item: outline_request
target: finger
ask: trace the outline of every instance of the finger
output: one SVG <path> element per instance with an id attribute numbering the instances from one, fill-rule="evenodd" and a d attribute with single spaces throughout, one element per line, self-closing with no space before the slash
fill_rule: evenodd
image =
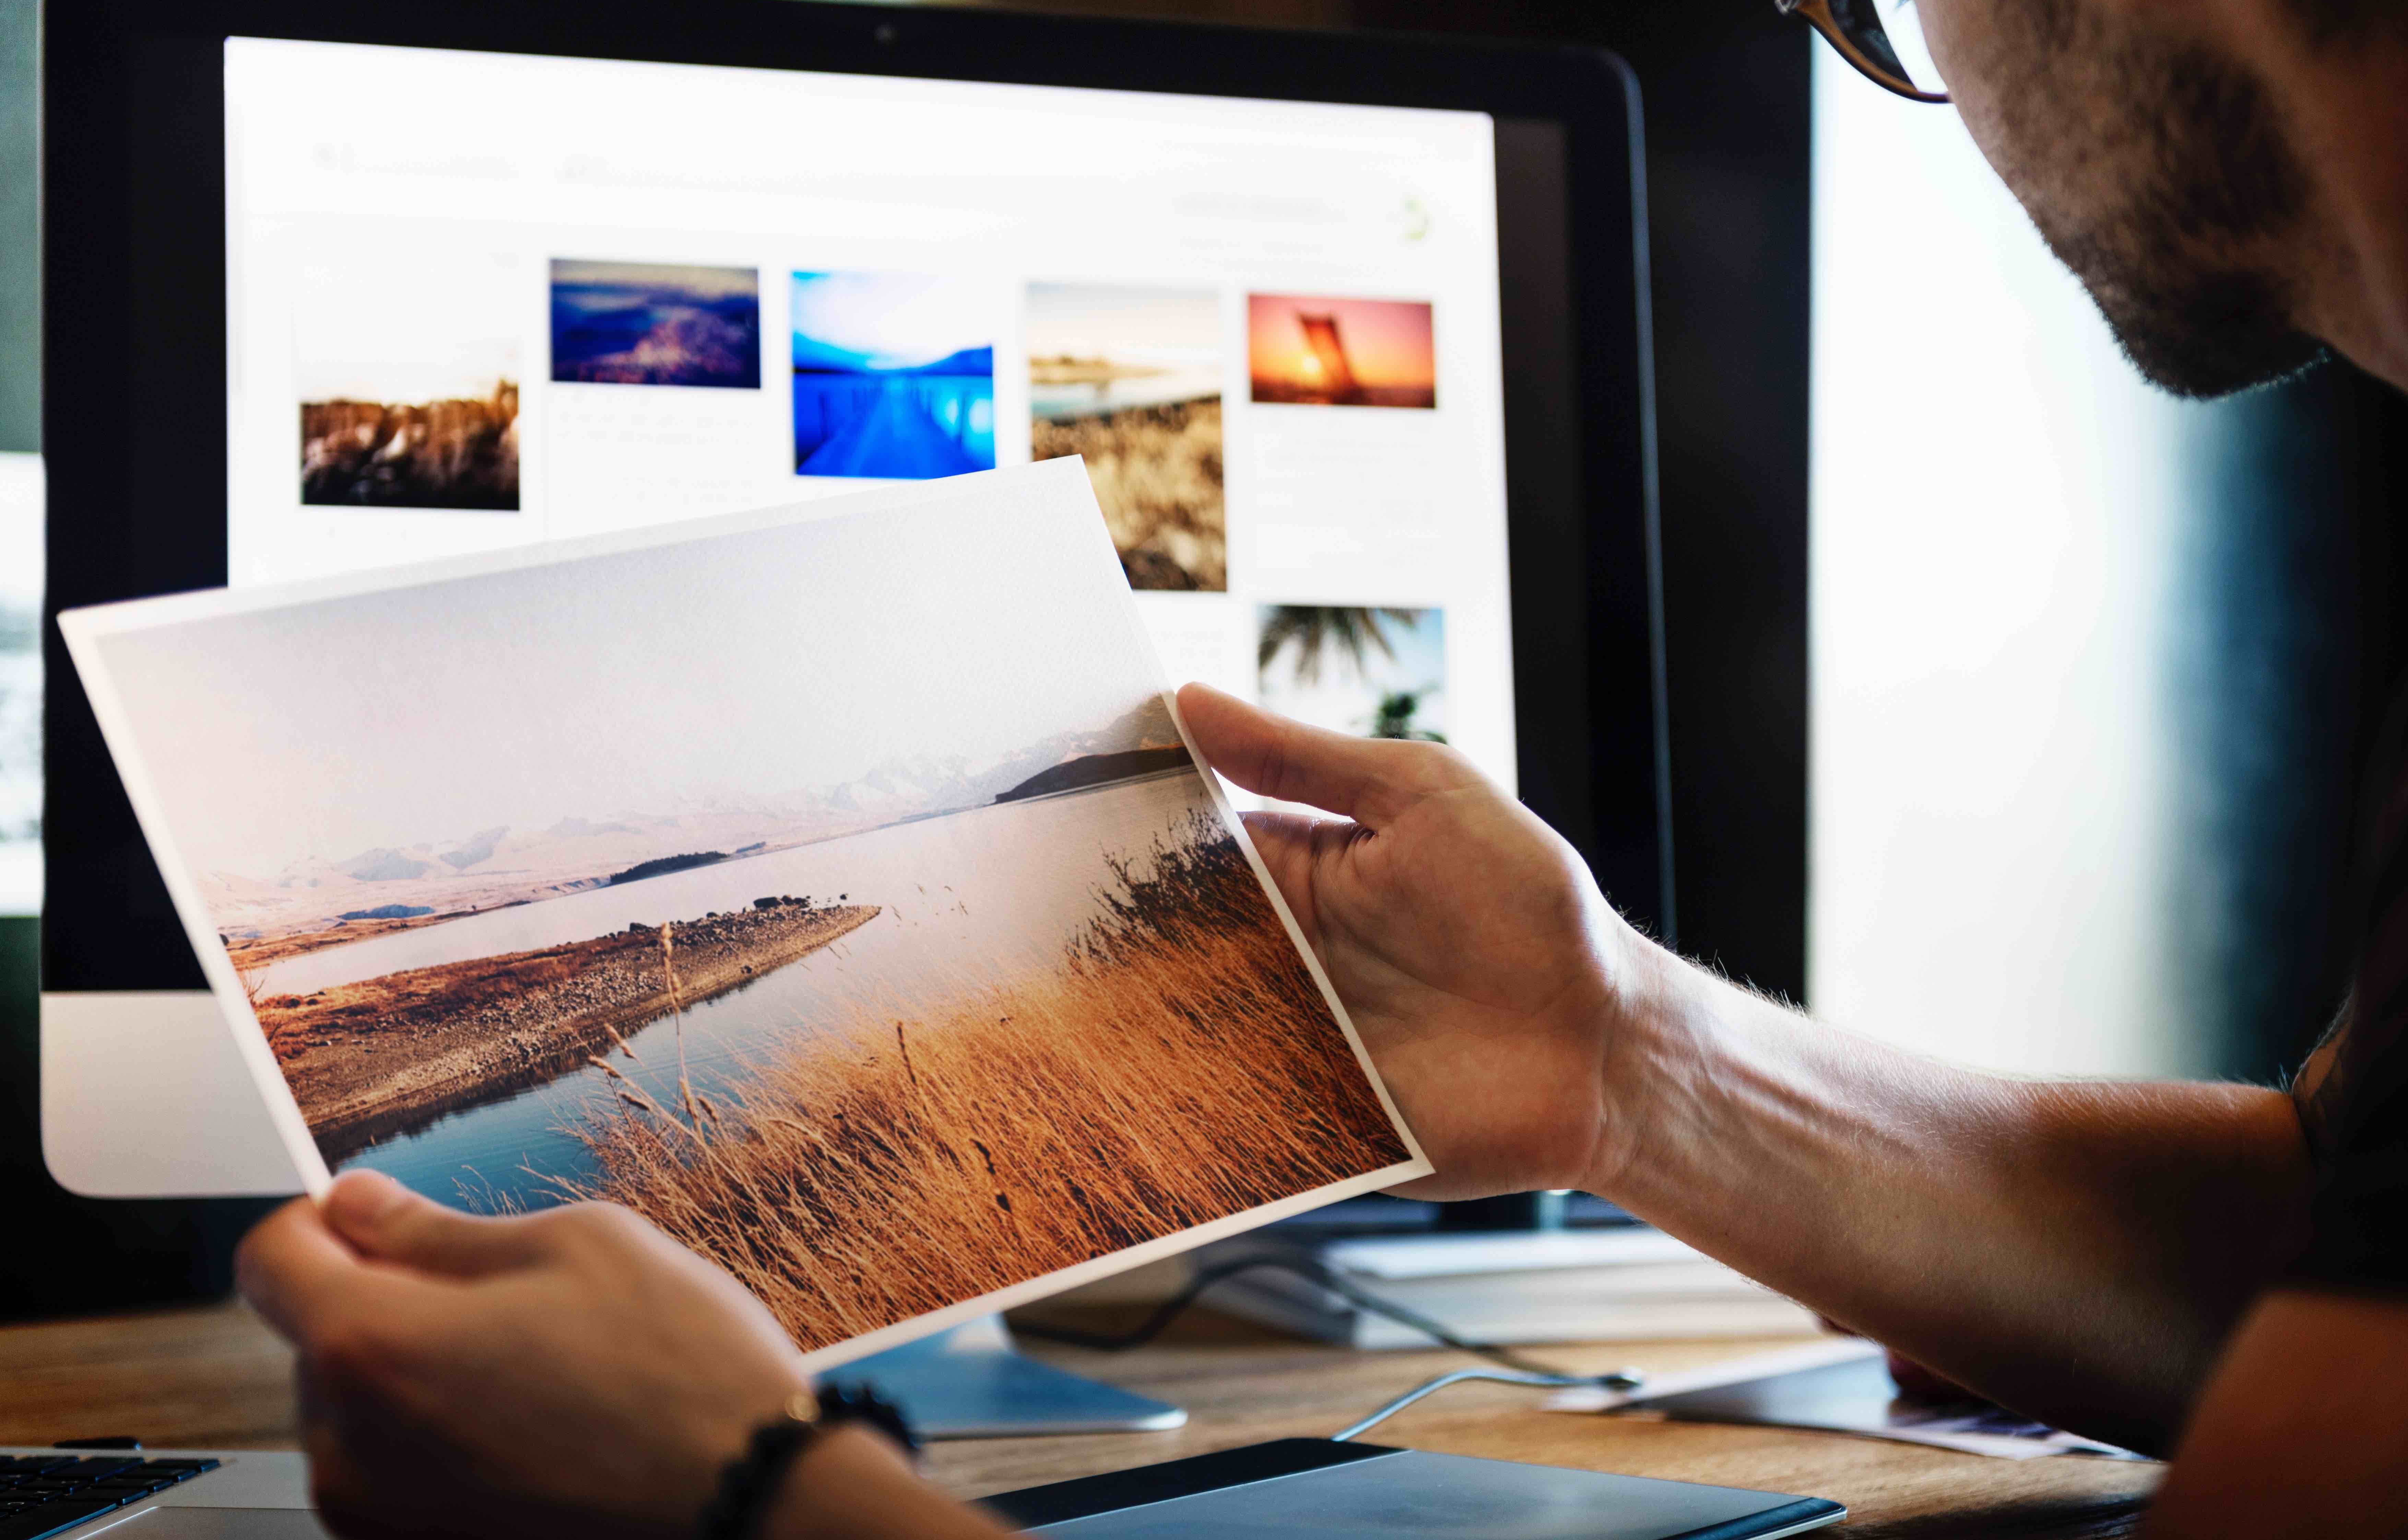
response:
<path id="1" fill-rule="evenodd" d="M 1209 764 L 1239 786 L 1266 796 L 1323 808 L 1376 829 L 1390 821 L 1421 793 L 1412 777 L 1418 765 L 1415 745 L 1354 737 L 1293 721 L 1202 684 L 1189 683 L 1177 693 L 1182 716 Z"/>
<path id="2" fill-rule="evenodd" d="M 528 1265 L 549 1253 L 539 1225 L 526 1219 L 479 1217 L 449 1209 L 410 1191 L 380 1173 L 360 1170 L 340 1175 L 322 1201 L 327 1225 L 364 1256 L 451 1278 L 475 1278 Z"/>
<path id="3" fill-rule="evenodd" d="M 336 1310 L 348 1307 L 362 1288 L 378 1286 L 352 1248 L 330 1229 L 317 1202 L 300 1197 L 274 1211 L 248 1233 L 236 1256 L 236 1276 L 240 1292 L 278 1333 L 294 1341 L 307 1341 Z"/>
<path id="4" fill-rule="evenodd" d="M 1307 944 L 1319 950 L 1319 927 L 1313 891 L 1315 829 L 1329 821 L 1287 812 L 1250 811 L 1241 815 L 1246 830 L 1288 909 L 1305 934 Z"/>
<path id="5" fill-rule="evenodd" d="M 1312 852 L 1319 831 L 1327 827 L 1348 828 L 1345 822 L 1283 810 L 1249 810 L 1239 815 L 1249 834 L 1268 864 L 1277 865 L 1283 860 L 1308 858 Z"/>
<path id="6" fill-rule="evenodd" d="M 384 1537 L 423 1533 L 410 1528 L 411 1519 L 418 1517 L 400 1510 L 390 1489 L 382 1491 L 366 1463 L 355 1454 L 349 1436 L 328 1425 L 310 1427 L 304 1441 L 309 1474 L 311 1505 L 325 1529 L 346 1540 L 380 1540 Z M 423 1480 L 423 1464 L 421 1461 L 418 1473 Z"/>

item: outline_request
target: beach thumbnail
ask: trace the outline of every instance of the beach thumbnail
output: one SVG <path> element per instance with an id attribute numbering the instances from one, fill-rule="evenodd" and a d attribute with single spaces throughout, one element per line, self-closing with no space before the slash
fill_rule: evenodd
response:
<path id="1" fill-rule="evenodd" d="M 973 279 L 909 274 L 796 272 L 792 278 L 793 423 L 796 473 L 814 477 L 931 478 L 995 467 L 993 349 L 1000 327 L 988 285 Z"/>
<path id="2" fill-rule="evenodd" d="M 813 1350 L 1335 1186 L 1393 1183 L 1416 1156 L 1174 724 L 1082 480 L 1066 463 L 848 515 L 810 517 L 330 598 L 214 602 L 209 612 L 93 642 L 159 837 L 222 949 L 214 980 L 235 1019 L 255 1023 L 327 1166 L 367 1165 L 455 1205 L 515 1212 L 588 1197 L 622 1202 L 733 1271 Z"/>
<path id="3" fill-rule="evenodd" d="M 1268 708 L 1333 731 L 1375 737 L 1446 742 L 1444 615 L 1439 608 L 1279 605 L 1258 607 L 1257 659 L 1261 704 Z"/>
<path id="4" fill-rule="evenodd" d="M 299 421 L 299 501 L 306 505 L 502 511 L 520 509 L 519 353 L 512 292 L 517 267 L 510 257 L 472 251 L 381 249 L 323 253 L 299 265 L 294 294 L 294 375 Z"/>
<path id="5" fill-rule="evenodd" d="M 1248 296 L 1248 354 L 1254 402 L 1426 408 L 1437 405 L 1432 306 L 1426 302 L 1266 294 Z"/>
<path id="6" fill-rule="evenodd" d="M 761 380 L 758 277 L 756 268 L 557 259 L 551 261 L 551 378 L 557 382 L 758 389 Z"/>
<path id="7" fill-rule="evenodd" d="M 1032 459 L 1082 455 L 1132 588 L 1222 592 L 1226 589 L 1220 298 L 1212 290 L 1096 284 L 1033 283 L 1027 289 L 1025 320 L 1030 382 Z"/>

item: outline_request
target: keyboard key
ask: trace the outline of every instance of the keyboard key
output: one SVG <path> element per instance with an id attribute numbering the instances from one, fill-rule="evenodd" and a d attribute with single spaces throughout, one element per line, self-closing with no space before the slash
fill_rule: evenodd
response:
<path id="1" fill-rule="evenodd" d="M 122 1456 L 106 1456 L 72 1460 L 66 1464 L 43 1473 L 47 1477 L 53 1480 L 84 1482 L 102 1478 L 133 1469 L 143 1462 L 137 1458 Z"/>
<path id="2" fill-rule="evenodd" d="M 35 1504 L 0 1518 L 0 1540 L 41 1540 L 114 1509 L 118 1504 L 112 1498 L 88 1497 L 67 1501 Z"/>
<path id="3" fill-rule="evenodd" d="M 213 1458 L 169 1458 L 149 1460 L 142 1462 L 142 1469 L 149 1471 L 182 1471 L 194 1474 L 218 1468 L 222 1462 Z"/>

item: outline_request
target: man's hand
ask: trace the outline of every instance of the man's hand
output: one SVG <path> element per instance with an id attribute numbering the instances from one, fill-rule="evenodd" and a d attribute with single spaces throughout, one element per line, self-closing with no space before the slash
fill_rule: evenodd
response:
<path id="1" fill-rule="evenodd" d="M 1267 796 L 1324 808 L 1338 820 L 1257 812 L 1246 817 L 1256 845 L 1438 1173 L 1398 1191 L 1421 1197 L 1453 1199 L 1541 1188 L 1609 1186 L 1627 1158 L 1632 1130 L 1606 1105 L 1605 1087 L 1636 1079 L 1613 1075 L 1621 1006 L 1660 957 L 1612 913 L 1575 850 L 1450 749 L 1434 744 L 1357 739 L 1274 717 L 1217 691 L 1191 683 L 1178 694 L 1182 718 L 1209 763 L 1235 784 Z"/>
<path id="2" fill-rule="evenodd" d="M 795 1391 L 808 1385 L 797 1350 L 766 1310 L 732 1278 L 622 1208 L 583 1204 L 509 1219 L 453 1213 L 370 1173 L 347 1173 L 320 1203 L 297 1199 L 264 1220 L 245 1242 L 238 1261 L 242 1291 L 298 1349 L 306 1440 L 316 1502 L 328 1525 L 344 1535 L 692 1536 L 723 1469 Z M 995 1534 L 993 1525 L 916 1483 L 899 1458 L 870 1434 L 847 1429 L 813 1447 L 758 1534 Z"/>
<path id="3" fill-rule="evenodd" d="M 2015 1082 L 1925 1062 L 1819 1023 L 1677 960 L 1613 916 L 1571 849 L 1446 748 L 1321 733 L 1192 684 L 1179 695 L 1182 718 L 1211 765 L 1241 787 L 1340 816 L 1250 815 L 1256 843 L 1438 1174 L 1404 1191 L 1435 1198 L 1562 1186 L 1595 1191 L 1769 1286 L 2014 1409 L 2132 1447 L 2163 1447 L 2242 1306 L 2264 1279 L 2270 1238 L 2289 1234 L 2305 1185 L 2298 1123 L 2282 1093 L 2250 1087 Z"/>

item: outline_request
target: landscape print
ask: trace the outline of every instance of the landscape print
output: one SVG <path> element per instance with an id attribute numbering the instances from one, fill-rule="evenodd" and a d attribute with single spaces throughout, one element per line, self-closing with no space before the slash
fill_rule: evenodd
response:
<path id="1" fill-rule="evenodd" d="M 514 259 L 471 251 L 379 250 L 325 253 L 301 264 L 294 292 L 294 378 L 299 400 L 299 495 L 303 505 L 499 511 L 520 509 L 519 353 L 513 305 Z"/>
<path id="2" fill-rule="evenodd" d="M 1260 703 L 1269 709 L 1325 728 L 1364 736 L 1446 742 L 1444 615 L 1439 608 L 1276 605 L 1258 607 L 1257 655 Z"/>
<path id="3" fill-rule="evenodd" d="M 1043 465 L 875 511 L 105 635 L 93 644 L 180 869 L 192 875 L 244 997 L 328 1164 L 374 1166 L 447 1202 L 520 1211 L 588 1195 L 624 1202 L 732 1268 L 810 1348 L 822 1348 L 1279 1201 L 1406 1175 L 1412 1152 L 1179 737 L 1076 466 Z"/>
<path id="4" fill-rule="evenodd" d="M 564 382 L 758 389 L 762 378 L 758 272 L 753 268 L 555 259 L 552 260 L 550 294 L 552 379 Z"/>
<path id="5" fill-rule="evenodd" d="M 1248 295 L 1248 350 L 1253 401 L 1259 403 L 1427 408 L 1437 406 L 1432 307 L 1427 302 L 1265 294 Z"/>
<path id="6" fill-rule="evenodd" d="M 794 456 L 797 475 L 914 479 L 943 477 L 995 467 L 994 346 L 1000 325 L 988 286 L 977 279 L 910 274 L 796 272 L 791 292 Z"/>
<path id="7" fill-rule="evenodd" d="M 1025 317 L 1032 419 L 1032 460 L 1082 455 L 1132 589 L 1226 591 L 1220 299 L 1212 290 L 1078 283 L 1035 283 L 1027 289 Z"/>

